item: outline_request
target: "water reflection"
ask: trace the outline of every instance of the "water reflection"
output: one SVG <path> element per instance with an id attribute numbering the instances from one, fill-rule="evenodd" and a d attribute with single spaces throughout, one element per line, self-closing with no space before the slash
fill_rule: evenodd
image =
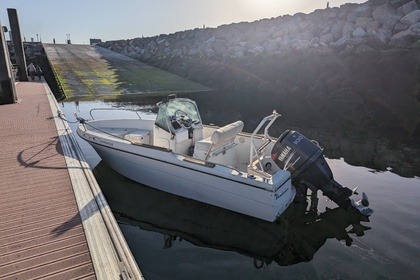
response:
<path id="1" fill-rule="evenodd" d="M 169 249 L 175 240 L 182 240 L 200 246 L 237 252 L 253 259 L 255 267 L 260 268 L 273 262 L 281 266 L 285 266 L 312 260 L 315 254 L 324 244 L 328 239 L 333 238 L 345 242 L 349 247 L 352 243 L 352 235 L 362 236 L 369 227 L 361 225 L 361 221 L 368 222 L 368 218 L 358 214 L 345 212 L 342 208 L 328 209 L 322 213 L 317 212 L 317 198 L 312 196 L 309 205 L 303 196 L 302 202 L 293 204 L 280 218 L 275 224 L 243 215 L 216 207 L 159 191 L 142 185 L 128 179 L 115 172 L 103 162 L 100 162 L 93 171 L 115 215 L 120 222 L 138 226 L 143 229 L 160 233 L 164 236 L 162 246 Z"/>

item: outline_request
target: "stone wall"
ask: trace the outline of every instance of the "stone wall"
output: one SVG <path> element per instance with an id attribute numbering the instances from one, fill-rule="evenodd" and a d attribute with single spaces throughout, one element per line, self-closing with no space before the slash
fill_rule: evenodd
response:
<path id="1" fill-rule="evenodd" d="M 420 13 L 418 2 L 411 0 L 372 0 L 362 4 L 345 4 L 339 7 L 315 11 L 309 14 L 298 13 L 292 16 L 286 15 L 275 18 L 259 20 L 251 23 L 245 22 L 223 25 L 217 28 L 194 29 L 173 34 L 128 40 L 110 41 L 103 43 L 102 46 L 140 60 L 154 60 L 175 57 L 241 57 L 260 54 L 277 54 L 285 53 L 295 50 L 309 50 L 321 53 L 336 52 L 354 52 L 359 53 L 377 49 L 402 48 L 420 48 Z"/>

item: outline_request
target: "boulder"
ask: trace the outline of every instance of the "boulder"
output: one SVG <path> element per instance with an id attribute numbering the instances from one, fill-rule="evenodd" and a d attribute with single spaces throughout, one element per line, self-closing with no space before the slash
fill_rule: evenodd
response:
<path id="1" fill-rule="evenodd" d="M 302 40 L 296 39 L 291 41 L 290 45 L 293 49 L 298 50 L 307 49 L 309 46 L 309 40 Z"/>
<path id="2" fill-rule="evenodd" d="M 378 30 L 380 26 L 380 25 L 379 21 L 375 21 L 377 20 L 369 22 L 366 23 L 365 28 L 366 32 L 368 32 L 374 30 Z"/>
<path id="3" fill-rule="evenodd" d="M 348 14 L 347 19 L 350 21 L 354 22 L 360 17 L 370 17 L 372 12 L 372 9 L 370 5 L 364 4 L 363 5 L 359 5 L 356 7 Z"/>
<path id="4" fill-rule="evenodd" d="M 155 49 L 153 48 L 157 47 L 157 43 L 154 41 L 150 41 L 147 45 L 146 47 L 149 49 Z"/>
<path id="5" fill-rule="evenodd" d="M 310 31 L 313 25 L 313 23 L 307 20 L 305 20 L 303 21 L 298 24 L 299 26 L 302 31 Z"/>
<path id="6" fill-rule="evenodd" d="M 354 46 L 352 45 L 346 45 L 346 46 L 342 53 L 347 54 L 351 54 L 354 50 Z"/>
<path id="7" fill-rule="evenodd" d="M 409 26 L 410 26 L 415 23 L 420 21 L 420 10 L 418 9 L 406 15 L 400 19 L 400 22 Z"/>
<path id="8" fill-rule="evenodd" d="M 386 49 L 386 48 L 388 45 L 389 41 L 385 35 L 381 32 L 374 30 L 373 30 L 367 33 L 367 44 L 372 47 L 376 49 Z"/>
<path id="9" fill-rule="evenodd" d="M 319 44 L 319 37 L 314 37 L 314 39 L 313 37 L 309 43 L 310 46 L 314 46 Z"/>
<path id="10" fill-rule="evenodd" d="M 329 45 L 332 48 L 338 51 L 344 50 L 346 48 L 347 42 L 350 38 L 351 37 L 345 36 L 334 42 Z"/>
<path id="11" fill-rule="evenodd" d="M 183 52 L 182 49 L 178 48 L 177 48 L 173 50 L 172 49 L 171 55 L 174 56 L 181 56 L 182 52 Z"/>
<path id="12" fill-rule="evenodd" d="M 264 48 L 267 53 L 268 53 L 278 50 L 278 46 L 277 42 L 273 40 L 270 40 L 264 44 Z"/>
<path id="13" fill-rule="evenodd" d="M 332 26 L 331 31 L 332 35 L 333 33 L 334 40 L 336 40 L 342 37 L 342 31 L 344 26 L 346 22 L 343 20 L 339 20 Z"/>
<path id="14" fill-rule="evenodd" d="M 342 30 L 342 36 L 345 37 L 349 36 L 353 33 L 354 29 L 354 26 L 352 22 L 348 21 L 347 21 L 344 26 Z"/>
<path id="15" fill-rule="evenodd" d="M 356 19 L 355 25 L 358 27 L 365 28 L 367 23 L 371 22 L 374 20 L 370 17 L 360 17 Z"/>
<path id="16" fill-rule="evenodd" d="M 260 46 L 257 46 L 253 48 L 248 50 L 248 53 L 256 55 L 257 54 L 263 53 L 264 52 L 264 48 Z"/>
<path id="17" fill-rule="evenodd" d="M 397 12 L 403 15 L 406 15 L 414 11 L 419 9 L 418 4 L 413 0 L 403 5 L 397 9 Z"/>
<path id="18" fill-rule="evenodd" d="M 392 36 L 388 45 L 390 47 L 407 47 L 413 44 L 416 40 L 414 32 L 411 31 L 411 29 L 406 29 L 408 30 L 402 31 Z"/>
<path id="19" fill-rule="evenodd" d="M 393 32 L 393 34 L 395 34 L 405 30 L 409 27 L 408 25 L 398 22 L 395 26 Z"/>
<path id="20" fill-rule="evenodd" d="M 276 39 L 277 38 L 286 36 L 288 33 L 288 29 L 286 28 L 280 28 L 282 29 L 275 30 L 272 34 L 272 39 Z"/>
<path id="21" fill-rule="evenodd" d="M 387 0 L 389 4 L 392 8 L 397 9 L 404 5 L 408 3 L 413 0 Z"/>
<path id="22" fill-rule="evenodd" d="M 330 27 L 326 27 L 326 29 L 325 27 L 319 35 L 321 37 L 331 32 L 331 28 Z"/>
<path id="23" fill-rule="evenodd" d="M 322 46 L 327 46 L 333 41 L 334 37 L 332 33 L 328 33 L 320 37 L 319 41 L 319 45 Z"/>
<path id="24" fill-rule="evenodd" d="M 341 5 L 339 6 L 341 7 L 339 7 L 341 11 L 343 11 L 347 13 L 351 11 L 358 6 L 357 4 L 353 3 L 346 3 Z"/>
<path id="25" fill-rule="evenodd" d="M 392 30 L 397 22 L 401 19 L 402 15 L 397 13 L 396 11 L 387 4 L 383 4 L 375 9 L 372 13 L 372 15 L 373 19 L 379 21 L 383 26 L 385 28 Z"/>
<path id="26" fill-rule="evenodd" d="M 232 56 L 232 57 L 236 58 L 243 57 L 244 56 L 244 52 L 242 51 L 236 51 L 238 52 L 234 52 Z"/>
<path id="27" fill-rule="evenodd" d="M 353 32 L 353 34 L 352 32 L 353 37 L 358 38 L 362 38 L 366 36 L 366 33 L 364 29 L 360 27 L 357 27 Z"/>
<path id="28" fill-rule="evenodd" d="M 295 39 L 302 40 L 307 40 L 309 41 L 315 36 L 311 33 L 313 32 L 308 31 L 306 32 L 302 32 L 295 35 Z"/>
<path id="29" fill-rule="evenodd" d="M 213 43 L 213 49 L 217 55 L 222 56 L 226 54 L 228 50 L 226 45 L 226 41 L 225 40 L 217 39 Z"/>
<path id="30" fill-rule="evenodd" d="M 196 49 L 190 49 L 188 53 L 188 56 L 194 56 L 198 54 L 196 53 L 198 53 Z"/>
<path id="31" fill-rule="evenodd" d="M 288 25 L 288 34 L 290 35 L 299 34 L 297 33 L 301 32 L 300 25 L 293 21 Z"/>
<path id="32" fill-rule="evenodd" d="M 382 28 L 379 28 L 378 31 L 382 33 L 389 39 L 391 38 L 392 34 L 392 32 L 390 30 Z"/>
<path id="33" fill-rule="evenodd" d="M 408 28 L 416 38 L 417 39 L 419 39 L 420 37 L 420 22 L 416 22 L 418 23 L 415 23 Z"/>

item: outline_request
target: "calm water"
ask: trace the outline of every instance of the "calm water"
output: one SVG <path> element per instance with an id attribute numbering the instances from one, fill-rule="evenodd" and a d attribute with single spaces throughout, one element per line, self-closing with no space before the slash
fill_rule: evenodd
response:
<path id="1" fill-rule="evenodd" d="M 269 223 L 208 205 L 158 191 L 139 184 L 121 176 L 104 164 L 88 144 L 78 137 L 81 147 L 111 207 L 120 223 L 123 233 L 146 279 L 358 279 L 419 279 L 420 241 L 420 177 L 405 178 L 389 171 L 379 172 L 365 167 L 348 165 L 345 159 L 333 159 L 327 160 L 337 181 L 351 188 L 359 186 L 359 190 L 367 193 L 375 213 L 370 218 L 370 222 L 363 221 L 342 211 L 320 194 L 318 204 L 312 203 L 319 211 L 308 211 L 311 205 L 295 204 L 285 212 L 277 223 Z M 77 103 L 63 103 L 63 110 L 70 120 L 74 120 L 73 113 L 77 112 L 82 117 L 89 118 L 89 109 L 100 107 L 118 107 L 131 106 L 121 103 L 82 102 Z M 152 106 L 144 106 L 144 110 L 152 110 Z M 76 131 L 76 125 L 71 123 L 72 130 Z M 100 118 L 101 111 L 94 115 Z M 346 233 L 353 228 L 355 233 Z M 364 231 L 363 226 L 372 228 Z M 260 269 L 254 267 L 262 265 Z"/>

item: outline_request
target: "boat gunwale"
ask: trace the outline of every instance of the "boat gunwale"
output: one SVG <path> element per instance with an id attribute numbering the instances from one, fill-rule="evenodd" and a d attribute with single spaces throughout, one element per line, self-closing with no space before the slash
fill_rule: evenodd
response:
<path id="1" fill-rule="evenodd" d="M 212 173 L 205 172 L 205 171 L 174 163 L 152 157 L 147 156 L 121 149 L 95 142 L 84 137 L 80 134 L 78 128 L 77 133 L 83 140 L 93 144 L 125 153 L 153 160 L 172 165 L 182 168 L 194 171 L 213 176 L 230 181 L 237 183 L 246 185 L 251 187 L 270 192 L 274 194 L 280 189 L 287 184 L 287 182 L 291 181 L 291 177 L 284 181 L 281 185 L 276 188 L 274 184 L 268 185 L 272 188 L 265 188 L 261 186 L 251 184 L 226 177 L 222 176 Z M 159 149 L 155 149 L 158 150 L 164 152 L 182 156 L 186 158 L 190 156 L 187 156 L 175 153 L 171 150 L 165 149 L 166 150 Z M 153 149 L 157 146 L 150 145 L 145 146 L 147 145 L 140 144 L 142 145 L 134 145 L 141 148 L 149 149 Z M 217 165 L 232 169 L 231 167 L 219 164 L 215 164 L 213 168 L 217 166 Z M 203 166 L 205 165 L 197 164 L 196 165 Z M 126 141 L 128 140 L 120 139 Z M 191 163 L 194 164 L 196 163 Z"/>

